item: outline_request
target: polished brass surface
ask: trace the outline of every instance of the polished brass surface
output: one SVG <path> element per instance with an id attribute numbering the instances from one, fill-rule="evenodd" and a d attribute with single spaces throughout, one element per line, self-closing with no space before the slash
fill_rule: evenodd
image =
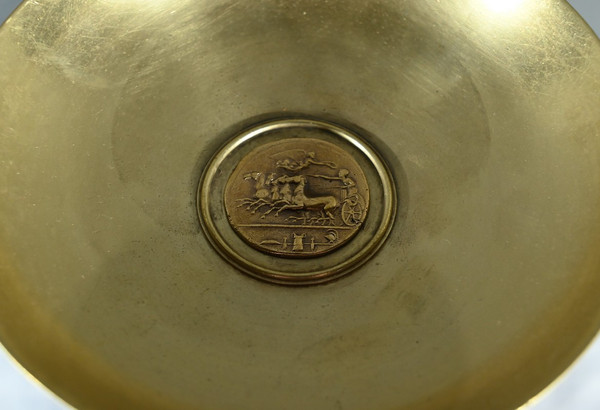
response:
<path id="1" fill-rule="evenodd" d="M 541 390 L 571 362 L 597 331 L 600 324 L 600 213 L 600 46 L 596 37 L 567 4 L 557 0 L 338 0 L 332 1 L 110 0 L 106 1 L 42 0 L 26 2 L 0 30 L 0 339 L 8 350 L 41 381 L 78 408 L 219 409 L 513 409 Z M 267 122 L 309 119 L 356 133 L 366 148 L 341 146 L 363 170 L 369 190 L 369 209 L 356 234 L 347 244 L 317 258 L 278 257 L 253 248 L 232 228 L 226 213 L 207 219 L 216 208 L 204 209 L 203 182 L 225 184 L 241 158 L 268 141 L 248 145 L 231 138 Z M 259 281 L 243 273 L 278 274 L 283 262 L 296 274 L 308 271 L 299 265 L 323 263 L 317 270 L 328 273 L 358 242 L 372 247 L 368 258 L 353 259 L 352 274 L 320 286 L 285 287 Z M 371 154 L 381 157 L 383 168 L 372 161 Z M 367 245 L 379 231 L 379 245 Z"/>

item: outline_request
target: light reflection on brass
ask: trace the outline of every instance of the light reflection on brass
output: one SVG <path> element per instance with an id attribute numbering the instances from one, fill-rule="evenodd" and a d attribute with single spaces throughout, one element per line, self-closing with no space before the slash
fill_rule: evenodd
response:
<path id="1" fill-rule="evenodd" d="M 523 10 L 524 4 L 531 0 L 479 0 L 490 10 L 496 13 L 508 14 L 508 17 L 513 17 L 518 12 Z"/>

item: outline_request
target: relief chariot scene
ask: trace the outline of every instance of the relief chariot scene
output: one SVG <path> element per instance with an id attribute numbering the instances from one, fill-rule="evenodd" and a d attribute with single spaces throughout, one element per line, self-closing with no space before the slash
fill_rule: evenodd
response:
<path id="1" fill-rule="evenodd" d="M 307 257 L 323 255 L 341 246 L 352 238 L 359 230 L 367 215 L 369 200 L 369 191 L 365 175 L 351 155 L 337 146 L 319 139 L 307 138 L 289 138 L 256 148 L 243 158 L 228 180 L 225 192 L 225 204 L 230 224 L 247 243 L 261 251 L 280 256 L 295 257 Z"/>

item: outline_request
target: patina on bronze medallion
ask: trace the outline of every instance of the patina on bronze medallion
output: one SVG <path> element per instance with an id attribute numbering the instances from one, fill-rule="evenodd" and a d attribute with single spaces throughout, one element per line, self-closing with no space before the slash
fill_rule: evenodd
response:
<path id="1" fill-rule="evenodd" d="M 260 123 L 237 134 L 222 147 L 207 164 L 198 189 L 198 212 L 203 230 L 214 247 L 228 262 L 252 276 L 278 284 L 303 285 L 323 283 L 343 276 L 365 263 L 374 255 L 389 234 L 396 211 L 396 190 L 387 167 L 375 150 L 358 134 L 336 124 L 314 119 L 293 118 L 276 120 Z"/>
<path id="2" fill-rule="evenodd" d="M 365 220 L 369 204 L 369 192 L 367 180 L 359 165 L 348 152 L 328 142 L 312 138 L 301 139 L 292 137 L 259 146 L 244 157 L 229 178 L 225 192 L 225 204 L 228 218 L 235 231 L 249 244 L 258 250 L 279 256 L 292 257 L 314 257 L 328 253 L 340 247 L 353 238 Z"/>

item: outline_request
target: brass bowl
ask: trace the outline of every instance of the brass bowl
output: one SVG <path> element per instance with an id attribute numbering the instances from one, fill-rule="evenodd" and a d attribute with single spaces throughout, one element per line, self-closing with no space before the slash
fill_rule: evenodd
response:
<path id="1" fill-rule="evenodd" d="M 0 30 L 0 301 L 0 340 L 22 365 L 59 395 L 77 408 L 212 409 L 505 409 L 518 407 L 549 384 L 585 347 L 600 327 L 600 254 L 597 250 L 600 237 L 600 46 L 597 38 L 565 2 L 556 0 L 332 0 L 328 1 L 118 0 L 83 2 L 72 0 L 26 1 Z M 251 154 L 248 131 L 280 122 L 324 125 L 327 135 L 281 134 L 281 141 L 318 137 L 342 148 L 364 172 L 370 195 L 369 209 L 346 224 L 361 224 L 342 247 L 296 258 L 264 250 L 265 239 L 241 238 L 221 191 L 202 190 L 206 175 L 222 178 L 222 192 L 238 158 Z M 306 149 L 288 168 L 332 161 Z M 311 210 L 292 199 L 286 218 Z M 310 175 L 342 182 L 341 165 L 334 172 Z M 286 177 L 297 188 L 304 173 L 288 170 Z M 279 281 L 258 273 L 276 269 L 287 278 Z M 298 282 L 294 279 L 335 270 L 337 274 Z M 226 235 L 216 236 L 206 227 L 215 221 Z M 280 170 L 284 160 L 274 158 L 266 164 Z M 236 140 L 243 151 L 227 151 Z M 219 211 L 214 219 L 202 206 Z"/>

